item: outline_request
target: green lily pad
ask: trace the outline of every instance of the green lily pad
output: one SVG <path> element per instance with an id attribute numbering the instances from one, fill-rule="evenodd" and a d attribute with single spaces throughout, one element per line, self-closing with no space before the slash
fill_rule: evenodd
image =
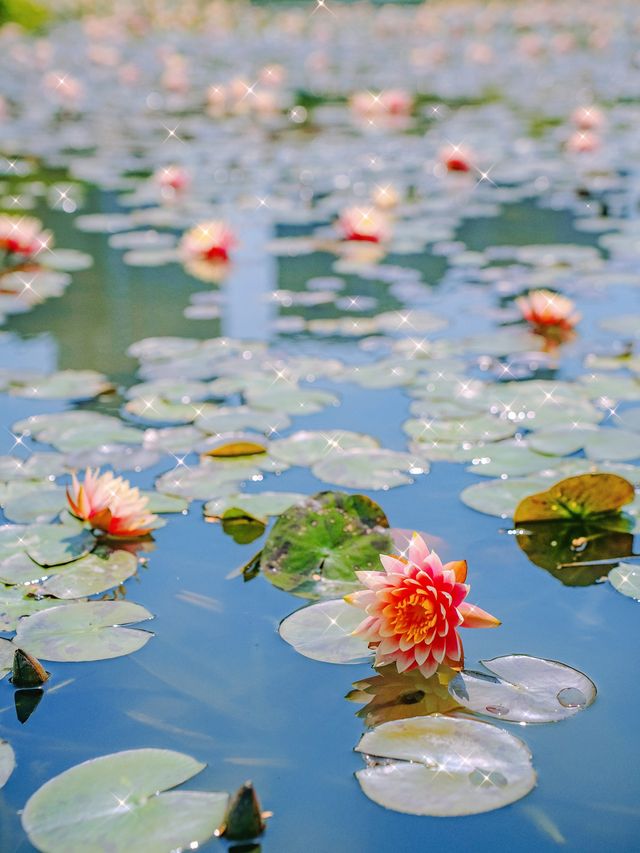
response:
<path id="1" fill-rule="evenodd" d="M 278 412 L 255 410 L 245 406 L 237 407 L 221 407 L 205 415 L 198 416 L 194 422 L 198 429 L 207 434 L 216 435 L 245 430 L 255 430 L 270 435 L 289 426 L 290 420 L 286 414 Z"/>
<path id="2" fill-rule="evenodd" d="M 224 496 L 206 502 L 203 508 L 204 515 L 209 518 L 222 518 L 226 512 L 232 509 L 240 510 L 249 515 L 258 518 L 280 515 L 293 505 L 303 500 L 305 496 L 300 493 L 284 492 L 263 492 L 254 494 L 247 494 L 237 493 Z"/>
<path id="3" fill-rule="evenodd" d="M 0 581 L 6 584 L 17 585 L 22 585 L 35 583 L 50 574 L 50 570 L 44 568 L 33 561 L 24 551 L 20 551 L 0 562 Z"/>
<path id="4" fill-rule="evenodd" d="M 469 472 L 484 476 L 499 477 L 506 475 L 510 477 L 531 474 L 548 468 L 557 460 L 552 460 L 541 454 L 530 450 L 526 442 L 512 440 L 508 441 L 492 443 L 482 448 L 472 460 L 472 465 L 465 470 Z"/>
<path id="5" fill-rule="evenodd" d="M 8 586 L 0 585 L 0 631 L 14 631 L 20 619 L 60 605 L 60 602 L 50 598 L 36 598 L 29 595 L 28 590 L 20 586 Z"/>
<path id="6" fill-rule="evenodd" d="M 125 395 L 128 400 L 137 398 L 146 399 L 160 398 L 166 402 L 187 404 L 208 399 L 211 395 L 209 385 L 205 382 L 193 380 L 186 381 L 170 378 L 164 378 L 136 384 L 128 389 Z"/>
<path id="7" fill-rule="evenodd" d="M 638 433 L 623 429 L 600 428 L 593 425 L 560 426 L 534 433 L 529 439 L 529 446 L 538 453 L 559 456 L 571 454 L 583 449 L 588 458 L 595 460 L 624 461 L 634 460 L 640 456 L 640 437 Z"/>
<path id="8" fill-rule="evenodd" d="M 522 723 L 542 723 L 559 721 L 572 716 L 592 704 L 596 697 L 596 687 L 588 677 L 579 671 L 563 663 L 524 655 L 509 655 L 481 662 L 491 675 L 465 670 L 457 674 L 449 684 L 449 691 L 459 704 L 473 712 L 503 720 Z"/>
<path id="9" fill-rule="evenodd" d="M 140 494 L 148 499 L 148 503 L 147 508 L 150 513 L 157 514 L 161 514 L 184 513 L 188 508 L 188 501 L 181 497 L 168 495 L 153 491 L 140 490 Z"/>
<path id="10" fill-rule="evenodd" d="M 370 659 L 372 655 L 367 642 L 360 637 L 355 637 L 351 634 L 363 620 L 363 612 L 341 599 L 320 602 L 304 607 L 284 619 L 279 626 L 280 636 L 298 652 L 306 657 L 323 662 L 342 664 L 354 664 Z"/>
<path id="11" fill-rule="evenodd" d="M 210 403 L 186 402 L 170 402 L 158 396 L 148 396 L 131 399 L 124 405 L 124 412 L 146 423 L 155 424 L 191 424 L 199 417 L 215 412 L 215 406 Z"/>
<path id="12" fill-rule="evenodd" d="M 516 431 L 516 425 L 506 419 L 500 419 L 487 414 L 453 420 L 438 420 L 425 418 L 419 419 L 409 419 L 403 425 L 403 430 L 412 438 L 422 442 L 444 441 L 457 443 L 461 445 L 468 443 L 491 442 L 511 437 Z"/>
<path id="13" fill-rule="evenodd" d="M 614 588 L 623 595 L 630 597 L 636 600 L 640 600 L 640 566 L 629 563 L 621 563 L 609 571 L 608 579 Z"/>
<path id="14" fill-rule="evenodd" d="M 283 386 L 274 384 L 269 388 L 248 389 L 245 395 L 250 406 L 260 409 L 272 410 L 281 413 L 296 415 L 312 414 L 321 411 L 328 406 L 339 406 L 339 400 L 334 394 L 321 390 L 293 387 L 289 385 Z"/>
<path id="15" fill-rule="evenodd" d="M 531 791 L 537 782 L 527 745 L 507 731 L 480 721 L 433 715 L 405 720 L 396 720 L 384 723 L 364 734 L 356 748 L 358 752 L 383 759 L 355 773 L 363 792 L 376 803 L 392 810 L 410 814 L 437 816 L 458 816 L 488 812 L 519 800 Z"/>
<path id="16" fill-rule="evenodd" d="M 56 524 L 54 525 L 34 525 L 29 530 L 36 531 L 37 541 L 33 544 L 25 547 L 26 552 L 32 560 L 42 566 L 54 566 L 72 562 L 91 552 L 96 547 L 96 540 L 91 532 L 75 524 Z"/>
<path id="17" fill-rule="evenodd" d="M 39 399 L 65 399 L 78 401 L 91 399 L 103 393 L 114 390 L 114 386 L 110 382 L 105 375 L 91 370 L 66 370 L 38 378 L 24 384 L 13 384 L 10 389 L 11 395 Z"/>
<path id="18" fill-rule="evenodd" d="M 33 481 L 48 480 L 64 473 L 66 469 L 64 457 L 60 454 L 54 453 L 33 453 L 26 459 L 10 456 L 0 456 L 0 480 L 9 481 Z"/>
<path id="19" fill-rule="evenodd" d="M 76 561 L 68 567 L 48 578 L 39 587 L 40 593 L 62 599 L 75 599 L 103 592 L 121 584 L 136 572 L 138 563 L 135 556 L 125 550 L 119 550 L 110 554 L 105 558 L 95 554 L 90 554 Z"/>
<path id="20" fill-rule="evenodd" d="M 16 647 L 9 639 L 0 639 L 0 679 L 4 678 L 12 669 L 14 656 Z M 2 758 L 0 755 L 0 768 L 2 764 Z M 0 787 L 2 787 L 2 783 L 0 781 Z M 0 780 L 1 778 L 1 770 L 0 772 Z"/>
<path id="21" fill-rule="evenodd" d="M 108 850 L 112 853 L 147 853 L 194 848 L 211 838 L 224 819 L 228 801 L 228 794 L 170 790 L 201 772 L 205 765 L 184 754 L 168 750 L 147 748 L 124 751 L 90 760 L 71 768 L 47 782 L 30 797 L 22 814 L 22 825 L 32 844 L 43 853 L 67 853 L 71 850 Z"/>
<path id="22" fill-rule="evenodd" d="M 379 448 L 379 442 L 373 437 L 366 435 L 343 430 L 313 431 L 303 431 L 296 432 L 285 438 L 273 441 L 270 446 L 270 453 L 274 458 L 284 461 L 290 465 L 309 466 L 321 461 L 335 452 L 339 452 L 357 448 Z"/>
<path id="23" fill-rule="evenodd" d="M 265 543 L 260 562 L 261 571 L 277 587 L 311 598 L 334 597 L 353 589 L 356 583 L 355 572 L 359 570 L 380 570 L 379 554 L 393 552 L 393 543 L 388 529 L 388 522 L 381 508 L 372 500 L 362 495 L 348 495 L 338 492 L 322 492 L 285 511 L 276 521 Z"/>
<path id="24" fill-rule="evenodd" d="M 155 486 L 158 492 L 187 499 L 206 500 L 237 493 L 242 483 L 261 477 L 259 466 L 253 457 L 249 459 L 227 460 L 217 460 L 194 467 L 180 466 L 160 476 L 156 481 Z"/>
<path id="25" fill-rule="evenodd" d="M 336 485 L 362 489 L 379 489 L 386 490 L 393 487 L 413 483 L 411 475 L 428 474 L 429 467 L 427 462 L 417 459 L 415 455 L 381 448 L 357 448 L 347 451 L 335 451 L 312 466 L 312 472 L 317 478 Z"/>
<path id="26" fill-rule="evenodd" d="M 582 375 L 578 380 L 582 387 L 582 393 L 590 399 L 605 398 L 615 400 L 640 400 L 640 378 L 625 376 L 613 376 L 607 373 L 595 374 Z"/>
<path id="27" fill-rule="evenodd" d="M 529 477 L 525 478 L 516 478 L 500 479 L 473 484 L 467 487 L 461 492 L 460 497 L 463 503 L 476 511 L 502 518 L 511 518 L 520 502 L 537 489 L 543 489 L 549 481 L 541 477 Z"/>
<path id="28" fill-rule="evenodd" d="M 14 751 L 8 742 L 0 739 L 0 789 L 4 786 L 13 772 L 16 764 Z"/>
<path id="29" fill-rule="evenodd" d="M 86 661 L 107 659 L 129 654 L 143 647 L 153 635 L 149 632 L 124 626 L 153 618 L 152 614 L 139 605 L 124 601 L 90 601 L 57 606 L 45 611 L 23 618 L 18 624 L 14 643 L 40 659 L 54 661 Z"/>
<path id="30" fill-rule="evenodd" d="M 52 521 L 59 513 L 67 507 L 66 490 L 61 487 L 37 488 L 27 494 L 7 500 L 3 508 L 4 516 L 10 521 L 16 523 L 36 523 Z"/>

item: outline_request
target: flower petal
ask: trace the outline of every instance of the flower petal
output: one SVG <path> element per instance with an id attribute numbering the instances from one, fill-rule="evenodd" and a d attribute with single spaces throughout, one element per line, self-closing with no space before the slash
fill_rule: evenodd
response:
<path id="1" fill-rule="evenodd" d="M 502 622 L 487 612 L 475 605 L 463 602 L 458 609 L 463 618 L 462 627 L 476 628 L 498 627 Z"/>

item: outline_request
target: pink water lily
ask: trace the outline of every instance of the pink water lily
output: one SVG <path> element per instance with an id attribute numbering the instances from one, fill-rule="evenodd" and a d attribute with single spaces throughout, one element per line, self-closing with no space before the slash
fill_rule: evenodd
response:
<path id="1" fill-rule="evenodd" d="M 571 340 L 574 335 L 574 328 L 582 317 L 575 309 L 575 305 L 573 301 L 562 294 L 544 289 L 540 289 L 529 292 L 526 296 L 522 296 L 516 299 L 516 305 L 520 311 L 524 320 L 531 326 L 533 332 L 544 338 L 550 348 Z"/>
<path id="2" fill-rule="evenodd" d="M 98 529 L 113 537 L 136 538 L 147 535 L 158 523 L 158 517 L 148 511 L 148 499 L 121 477 L 116 477 L 109 471 L 100 474 L 99 469 L 94 470 L 87 468 L 82 483 L 73 473 L 71 488 L 67 488 L 67 497 L 71 513 L 78 518 L 88 522 L 94 529 Z"/>
<path id="3" fill-rule="evenodd" d="M 443 565 L 436 553 L 430 551 L 422 538 L 414 533 L 406 557 L 380 555 L 384 571 L 362 571 L 356 575 L 366 588 L 344 597 L 347 602 L 365 611 L 366 617 L 353 633 L 364 638 L 375 651 L 375 667 L 395 663 L 398 673 L 416 669 L 429 678 L 443 663 L 455 669 L 463 667 L 463 648 L 457 629 L 461 627 L 494 627 L 500 624 L 499 620 L 478 607 L 465 601 L 470 587 L 464 583 L 468 569 L 465 561 L 457 561 Z"/>
<path id="4" fill-rule="evenodd" d="M 180 243 L 180 251 L 185 261 L 228 261 L 231 249 L 236 246 L 236 239 L 232 230 L 222 220 L 211 220 L 199 224 L 184 233 Z"/>
<path id="5" fill-rule="evenodd" d="M 381 212 L 373 207 L 369 208 L 350 207 L 342 211 L 338 223 L 338 227 L 344 240 L 375 243 L 385 242 L 390 236 L 390 226 L 387 217 Z"/>
<path id="6" fill-rule="evenodd" d="M 21 263 L 31 260 L 43 250 L 51 245 L 52 241 L 51 232 L 43 230 L 41 221 L 35 217 L 18 215 L 0 214 L 0 251 L 12 256 L 12 262 Z"/>

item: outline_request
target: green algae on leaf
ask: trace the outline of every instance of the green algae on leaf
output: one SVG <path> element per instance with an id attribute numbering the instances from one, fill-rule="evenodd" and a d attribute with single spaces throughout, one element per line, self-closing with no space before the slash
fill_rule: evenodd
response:
<path id="1" fill-rule="evenodd" d="M 37 657 L 50 661 L 89 661 L 107 659 L 129 654 L 141 648 L 153 635 L 147 631 L 123 626 L 154 618 L 143 606 L 124 601 L 88 601 L 60 605 L 24 618 L 18 623 L 15 643 Z"/>
<path id="2" fill-rule="evenodd" d="M 344 664 L 354 664 L 370 659 L 372 655 L 367 642 L 359 637 L 352 636 L 352 633 L 362 620 L 362 612 L 341 599 L 320 602 L 304 607 L 296 611 L 282 621 L 279 627 L 280 636 L 299 653 L 314 660 L 331 663 Z"/>
<path id="3" fill-rule="evenodd" d="M 459 704 L 476 713 L 507 721 L 523 723 L 542 723 L 559 721 L 572 716 L 592 704 L 596 697 L 596 687 L 588 677 L 579 671 L 563 663 L 524 655 L 517 654 L 481 661 L 490 674 L 466 670 L 456 675 L 449 685 L 449 691 Z"/>
<path id="4" fill-rule="evenodd" d="M 455 816 L 477 814 L 503 807 L 520 799 L 530 792 L 537 782 L 527 745 L 507 731 L 483 722 L 437 715 L 385 722 L 363 735 L 355 750 L 369 757 L 367 768 L 357 771 L 356 776 L 365 795 L 381 806 L 407 814 L 438 816 Z"/>
<path id="5" fill-rule="evenodd" d="M 163 749 L 144 748 L 124 751 L 89 760 L 67 770 L 47 782 L 30 797 L 22 814 L 22 824 L 32 844 L 43 853 L 66 853 L 71 850 L 109 850 L 113 853 L 128 853 L 133 850 L 143 853 L 155 853 L 159 850 L 188 849 L 190 845 L 198 846 L 213 836 L 224 818 L 228 801 L 228 794 L 170 790 L 188 780 L 203 770 L 205 765 L 185 754 Z"/>
<path id="6" fill-rule="evenodd" d="M 379 554 L 392 552 L 393 544 L 384 512 L 375 502 L 363 495 L 349 495 L 338 492 L 321 492 L 285 511 L 276 521 L 265 543 L 260 562 L 261 571 L 275 586 L 309 598 L 330 597 L 351 590 L 356 583 L 356 570 L 380 570 Z"/>

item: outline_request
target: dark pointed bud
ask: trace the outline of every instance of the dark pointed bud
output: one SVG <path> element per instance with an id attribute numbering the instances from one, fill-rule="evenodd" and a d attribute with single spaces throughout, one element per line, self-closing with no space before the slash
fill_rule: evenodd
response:
<path id="1" fill-rule="evenodd" d="M 14 695 L 16 715 L 19 722 L 22 724 L 26 723 L 29 718 L 37 708 L 45 692 L 40 688 L 29 688 L 27 689 L 19 689 L 15 691 Z"/>
<path id="2" fill-rule="evenodd" d="M 45 671 L 42 665 L 37 659 L 21 649 L 16 649 L 14 656 L 12 670 L 12 682 L 15 687 L 20 688 L 28 688 L 37 687 L 46 682 L 49 678 L 49 673 Z"/>
<path id="3" fill-rule="evenodd" d="M 265 826 L 262 816 L 260 805 L 251 782 L 246 782 L 238 790 L 233 797 L 228 810 L 224 833 L 227 838 L 233 840 L 248 840 L 256 837 L 264 831 Z"/>

